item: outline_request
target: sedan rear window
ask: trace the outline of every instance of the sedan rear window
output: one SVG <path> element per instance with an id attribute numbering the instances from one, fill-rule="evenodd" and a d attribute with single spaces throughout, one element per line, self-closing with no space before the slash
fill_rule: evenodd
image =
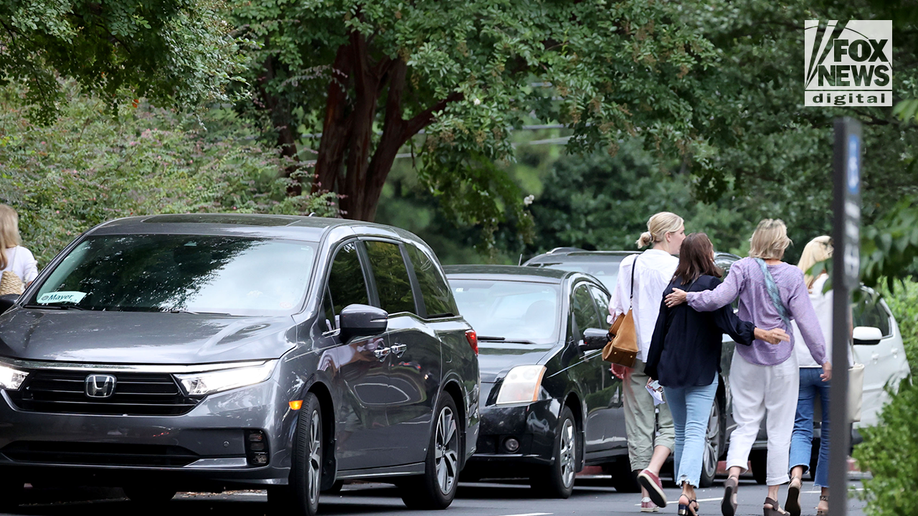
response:
<path id="1" fill-rule="evenodd" d="M 28 304 L 40 307 L 93 310 L 222 313 L 233 315 L 277 315 L 295 312 L 302 303 L 311 273 L 315 255 L 315 243 L 226 236 L 174 235 L 158 235 L 96 236 L 85 239 L 59 263 Z"/>
<path id="2" fill-rule="evenodd" d="M 559 333 L 560 303 L 560 290 L 557 285 L 514 281 L 499 281 L 450 279 L 450 282 L 460 313 L 473 326 L 481 342 L 494 341 L 519 342 L 541 344 L 557 342 Z"/>

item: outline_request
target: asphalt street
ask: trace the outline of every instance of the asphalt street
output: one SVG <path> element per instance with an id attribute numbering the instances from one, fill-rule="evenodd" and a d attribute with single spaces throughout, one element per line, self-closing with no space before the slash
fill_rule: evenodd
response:
<path id="1" fill-rule="evenodd" d="M 528 486 L 520 484 L 463 483 L 455 500 L 446 511 L 413 511 L 406 509 L 395 488 L 387 484 L 348 484 L 337 494 L 324 493 L 320 501 L 319 514 L 332 515 L 386 515 L 393 514 L 467 516 L 549 516 L 575 514 L 579 515 L 619 516 L 640 514 L 638 494 L 617 493 L 602 477 L 578 478 L 573 495 L 567 500 L 533 498 L 534 494 Z M 118 496 L 119 490 L 99 490 L 97 498 L 106 497 L 92 501 L 79 501 L 75 493 L 57 497 L 58 501 L 50 504 L 33 498 L 31 504 L 23 505 L 13 514 L 54 516 L 80 514 L 104 515 L 167 514 L 171 516 L 198 516 L 211 514 L 224 516 L 260 516 L 269 514 L 264 491 L 235 491 L 218 494 L 202 493 L 180 493 L 167 505 L 156 509 L 140 507 Z M 738 515 L 761 515 L 766 489 L 750 479 L 740 482 Z M 722 489 L 718 487 L 699 490 L 700 515 L 719 515 Z M 802 496 L 803 516 L 814 516 L 819 493 L 810 482 L 805 482 Z M 671 486 L 666 491 L 671 504 L 658 514 L 675 514 L 679 490 Z M 864 502 L 849 497 L 848 516 L 864 516 Z M 849 481 L 849 490 L 861 490 L 861 481 Z M 780 501 L 783 505 L 786 491 L 782 489 Z"/>

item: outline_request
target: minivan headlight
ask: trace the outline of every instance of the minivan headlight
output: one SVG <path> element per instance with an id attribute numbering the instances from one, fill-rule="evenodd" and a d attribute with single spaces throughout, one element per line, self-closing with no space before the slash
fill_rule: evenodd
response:
<path id="1" fill-rule="evenodd" d="M 27 377 L 29 373 L 24 371 L 18 370 L 0 362 L 0 388 L 11 390 L 18 390 Z"/>
<path id="2" fill-rule="evenodd" d="M 537 401 L 541 386 L 541 381 L 546 370 L 545 366 L 537 365 L 525 365 L 512 368 L 503 381 L 495 404 L 505 404 L 524 403 Z"/>
<path id="3" fill-rule="evenodd" d="M 278 360 L 272 360 L 260 365 L 241 367 L 230 367 L 223 369 L 198 373 L 175 375 L 189 396 L 202 396 L 241 387 L 253 385 L 267 380 L 271 375 Z"/>

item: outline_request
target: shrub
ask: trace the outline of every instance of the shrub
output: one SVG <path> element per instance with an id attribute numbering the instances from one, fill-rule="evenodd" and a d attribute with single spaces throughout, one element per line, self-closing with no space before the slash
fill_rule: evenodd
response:
<path id="1" fill-rule="evenodd" d="M 872 472 L 872 479 L 864 480 L 864 496 L 867 501 L 866 512 L 872 516 L 897 516 L 918 514 L 918 465 L 918 385 L 912 381 L 913 376 L 901 382 L 898 393 L 885 405 L 880 414 L 880 424 L 875 427 L 860 429 L 865 441 L 854 450 L 854 457 L 862 468 Z"/>
<path id="2" fill-rule="evenodd" d="M 72 86 L 68 91 L 68 99 L 56 124 L 46 127 L 32 125 L 25 117 L 27 107 L 22 100 L 22 90 L 13 84 L 0 89 L 0 201 L 17 208 L 24 245 L 32 250 L 42 267 L 75 236 L 100 222 L 119 217 L 157 213 L 212 212 L 337 215 L 334 194 L 287 196 L 290 179 L 278 177 L 285 166 L 275 150 L 261 147 L 248 129 L 227 110 L 212 110 L 210 119 L 198 120 L 170 110 L 153 109 L 141 102 L 121 107 L 117 120 L 108 115 L 106 104 L 99 99 L 83 96 Z"/>
<path id="3" fill-rule="evenodd" d="M 910 364 L 913 376 L 918 372 L 918 282 L 911 279 L 895 280 L 891 290 L 885 281 L 880 281 L 879 291 L 884 297 L 897 321 L 903 340 L 905 352 Z"/>

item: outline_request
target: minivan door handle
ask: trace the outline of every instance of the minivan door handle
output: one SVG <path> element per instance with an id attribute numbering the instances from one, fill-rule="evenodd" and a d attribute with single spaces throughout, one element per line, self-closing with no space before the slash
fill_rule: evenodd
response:
<path id="1" fill-rule="evenodd" d="M 379 361 L 383 361 L 387 357 L 390 352 L 390 348 L 386 347 L 387 348 L 379 348 L 375 350 L 374 349 L 374 354 L 377 358 Z"/>
<path id="2" fill-rule="evenodd" d="M 404 344 L 396 344 L 390 347 L 391 351 L 391 352 L 400 357 L 406 350 L 408 345 Z"/>

